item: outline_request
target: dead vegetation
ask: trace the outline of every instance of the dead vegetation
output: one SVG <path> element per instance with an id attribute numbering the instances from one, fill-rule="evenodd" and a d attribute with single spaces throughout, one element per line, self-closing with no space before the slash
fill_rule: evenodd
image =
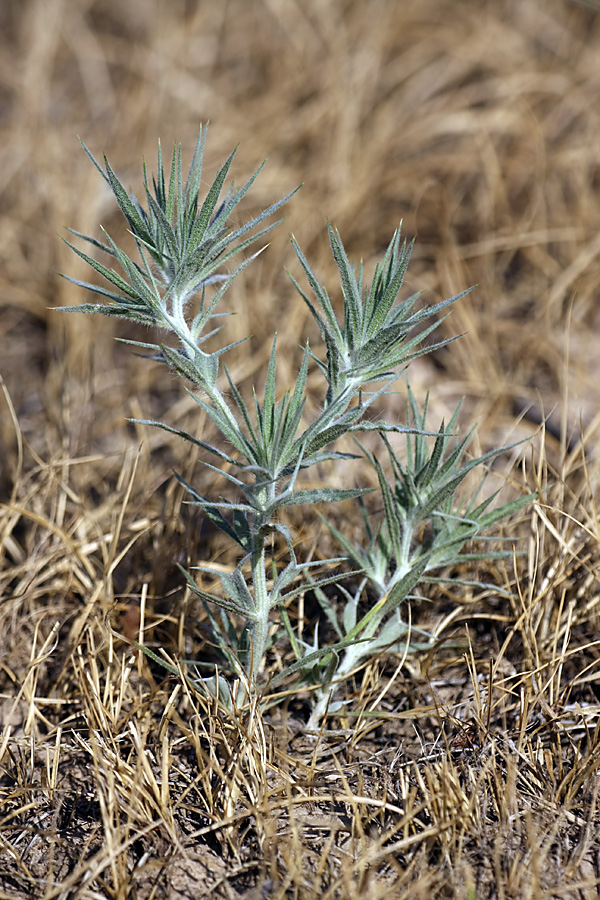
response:
<path id="1" fill-rule="evenodd" d="M 414 3 L 271 0 L 118 4 L 88 0 L 10 0 L 0 8 L 0 287 L 0 445 L 0 898 L 130 898 L 417 898 L 593 898 L 600 883 L 600 659 L 598 479 L 598 312 L 600 195 L 600 13 L 593 4 L 548 0 L 420 0 Z M 112 340 L 112 323 L 54 314 L 48 308 L 82 299 L 55 272 L 83 275 L 56 236 L 66 223 L 95 234 L 99 223 L 118 230 L 107 196 L 76 141 L 79 133 L 96 154 L 106 150 L 121 175 L 137 178 L 139 155 L 153 159 L 157 136 L 191 146 L 200 121 L 210 120 L 209 165 L 239 143 L 238 178 L 269 156 L 254 202 L 264 205 L 304 181 L 270 247 L 231 293 L 230 341 L 253 331 L 252 353 L 236 359 L 239 378 L 259 379 L 277 326 L 283 371 L 298 360 L 298 336 L 313 332 L 286 279 L 287 231 L 293 229 L 321 274 L 328 270 L 324 217 L 337 224 L 350 251 L 371 260 L 403 217 L 405 232 L 418 238 L 409 277 L 432 301 L 479 283 L 442 327 L 465 335 L 446 352 L 411 369 L 414 390 L 432 389 L 432 414 L 441 416 L 464 393 L 464 424 L 479 420 L 479 441 L 487 447 L 529 434 L 533 441 L 503 469 L 512 485 L 546 489 L 539 504 L 509 527 L 521 540 L 513 565 L 488 567 L 484 580 L 511 593 L 438 591 L 413 609 L 413 622 L 435 627 L 442 641 L 435 654 L 373 662 L 350 683 L 348 714 L 328 721 L 318 740 L 305 735 L 303 697 L 290 697 L 261 716 L 255 707 L 232 715 L 195 693 L 184 661 L 207 653 L 200 612 L 185 591 L 175 563 L 228 562 L 210 529 L 185 507 L 171 470 L 206 479 L 174 438 L 127 426 L 125 416 L 160 417 L 180 428 L 196 413 L 180 386 Z M 181 672 L 170 673 L 134 649 L 136 641 L 167 652 Z M 305 521 L 302 538 L 311 543 L 318 525 Z"/>

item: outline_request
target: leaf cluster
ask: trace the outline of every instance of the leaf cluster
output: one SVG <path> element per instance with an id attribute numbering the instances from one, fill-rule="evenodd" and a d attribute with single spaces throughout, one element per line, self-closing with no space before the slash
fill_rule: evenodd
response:
<path id="1" fill-rule="evenodd" d="M 215 310 L 227 289 L 253 257 L 245 259 L 230 272 L 223 271 L 230 261 L 266 235 L 278 222 L 255 229 L 285 204 L 294 191 L 239 227 L 231 227 L 231 214 L 253 185 L 265 163 L 239 188 L 224 186 L 235 155 L 235 149 L 221 167 L 201 202 L 199 193 L 202 182 L 203 160 L 207 130 L 200 129 L 189 171 L 184 183 L 181 145 L 174 147 L 168 179 L 165 174 L 162 150 L 159 142 L 157 172 L 150 183 L 145 163 L 143 169 L 145 205 L 126 189 L 104 156 L 104 169 L 84 143 L 84 149 L 110 189 L 133 234 L 139 259 L 132 258 L 105 232 L 105 242 L 69 229 L 70 233 L 88 243 L 114 260 L 119 269 L 108 267 L 67 240 L 67 245 L 108 283 L 109 287 L 65 276 L 71 282 L 102 297 L 102 302 L 61 308 L 67 312 L 95 313 L 123 318 L 168 330 L 180 340 L 181 349 L 150 343 L 132 342 L 151 350 L 181 375 L 197 385 L 216 384 L 219 356 L 231 347 L 225 347 L 208 356 L 199 348 L 215 331 L 205 332 L 207 323 L 218 315 Z M 189 301 L 200 293 L 198 310 L 190 318 L 185 314 Z M 210 301 L 206 303 L 206 286 L 222 283 Z"/>
<path id="2" fill-rule="evenodd" d="M 292 281 L 308 306 L 318 325 L 327 350 L 327 362 L 316 360 L 329 385 L 327 400 L 328 404 L 349 389 L 365 386 L 393 374 L 417 357 L 451 343 L 455 338 L 445 339 L 433 345 L 425 345 L 426 339 L 441 322 L 436 315 L 465 295 L 466 291 L 440 303 L 414 312 L 415 303 L 420 296 L 420 291 L 401 302 L 397 302 L 409 261 L 413 243 L 401 242 L 400 228 L 395 232 L 381 261 L 376 264 L 371 284 L 365 287 L 363 263 L 356 269 L 351 265 L 338 231 L 329 224 L 328 231 L 332 254 L 339 272 L 343 300 L 344 322 L 339 322 L 326 288 L 321 285 L 295 239 L 293 245 L 314 296 L 316 303 L 308 296 L 296 281 Z M 432 319 L 433 323 L 414 334 L 424 322 Z"/>
<path id="3" fill-rule="evenodd" d="M 483 584 L 462 579 L 454 573 L 450 576 L 430 574 L 461 562 L 512 557 L 514 552 L 488 547 L 483 551 L 464 553 L 467 542 L 491 540 L 484 535 L 492 525 L 512 515 L 535 498 L 535 494 L 525 495 L 503 504 L 495 505 L 496 493 L 480 498 L 487 476 L 487 469 L 470 499 L 462 500 L 459 489 L 471 471 L 488 466 L 497 457 L 513 447 L 503 447 L 466 460 L 467 449 L 474 430 L 459 440 L 456 434 L 460 403 L 447 426 L 443 421 L 433 442 L 427 429 L 427 400 L 421 412 L 409 386 L 404 462 L 395 452 L 387 436 L 382 434 L 389 465 L 385 468 L 376 456 L 362 446 L 363 456 L 376 472 L 384 512 L 376 523 L 372 522 L 362 498 L 358 498 L 363 526 L 364 541 L 355 543 L 321 514 L 321 519 L 332 533 L 355 572 L 362 572 L 362 578 L 353 593 L 341 585 L 336 586 L 343 598 L 342 605 L 335 605 L 318 585 L 313 586 L 315 595 L 336 636 L 337 646 L 343 649 L 315 661 L 311 657 L 315 647 L 306 643 L 294 647 L 304 683 L 316 685 L 311 725 L 316 727 L 327 709 L 332 713 L 343 705 L 333 699 L 340 685 L 365 660 L 386 651 L 407 654 L 435 645 L 434 636 L 412 625 L 402 612 L 409 611 L 415 588 L 428 582 L 446 582 L 485 588 Z M 360 603 L 365 594 L 372 598 L 367 610 L 359 617 Z"/>

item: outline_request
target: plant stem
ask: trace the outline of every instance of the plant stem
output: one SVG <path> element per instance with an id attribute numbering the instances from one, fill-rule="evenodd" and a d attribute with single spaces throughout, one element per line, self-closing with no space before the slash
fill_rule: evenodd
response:
<path id="1" fill-rule="evenodd" d="M 268 638 L 269 624 L 269 616 L 271 608 L 271 598 L 267 586 L 265 566 L 265 540 L 263 536 L 260 540 L 260 547 L 252 553 L 251 561 L 255 606 L 255 617 L 250 631 L 251 641 L 251 650 L 247 667 L 250 684 L 254 685 L 264 657 Z"/>

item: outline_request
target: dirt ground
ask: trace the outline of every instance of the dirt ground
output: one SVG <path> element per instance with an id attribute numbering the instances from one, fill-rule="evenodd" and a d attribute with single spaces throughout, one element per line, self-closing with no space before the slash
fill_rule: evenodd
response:
<path id="1" fill-rule="evenodd" d="M 594 898 L 600 886 L 600 694 L 598 456 L 600 393 L 600 5 L 590 0 L 128 0 L 3 0 L 0 17 L 0 898 L 180 900 L 199 897 L 374 900 Z M 432 420 L 446 419 L 462 396 L 461 428 L 476 427 L 480 450 L 529 439 L 500 460 L 493 473 L 506 493 L 544 489 L 541 498 L 504 527 L 522 554 L 474 573 L 489 589 L 437 588 L 412 608 L 413 621 L 444 638 L 434 652 L 374 660 L 347 685 L 348 713 L 328 719 L 318 740 L 306 734 L 306 695 L 293 696 L 277 707 L 235 715 L 197 694 L 181 672 L 169 672 L 134 648 L 138 636 L 176 662 L 203 653 L 202 614 L 193 604 L 177 565 L 229 561 L 225 547 L 198 514 L 186 506 L 174 469 L 210 489 L 211 477 L 175 436 L 128 423 L 128 418 L 161 419 L 174 428 L 197 428 L 198 408 L 181 382 L 113 338 L 148 339 L 140 328 L 103 318 L 60 314 L 52 308 L 85 302 L 84 292 L 59 274 L 87 280 L 86 267 L 62 241 L 66 227 L 99 237 L 101 225 L 127 243 L 127 234 L 108 189 L 80 146 L 79 138 L 138 192 L 143 158 L 153 169 L 158 138 L 167 152 L 179 140 L 189 161 L 200 124 L 209 122 L 206 180 L 237 145 L 234 175 L 238 183 L 269 159 L 240 213 L 240 222 L 302 183 L 265 250 L 228 294 L 227 342 L 253 335 L 231 364 L 236 380 L 261 385 L 274 331 L 278 331 L 281 382 L 292 379 L 305 340 L 319 337 L 285 270 L 300 276 L 288 239 L 293 232 L 320 277 L 336 291 L 326 225 L 335 223 L 351 256 L 371 267 L 399 225 L 416 243 L 406 283 L 430 304 L 477 284 L 439 328 L 461 340 L 410 365 L 410 383 L 420 398 L 429 390 Z M 297 517 L 298 546 L 309 550 L 320 525 Z M 404 417 L 403 390 L 385 408 L 386 417 Z M 339 525 L 352 531 L 354 520 L 342 511 Z M 307 629 L 317 614 L 306 603 Z"/>

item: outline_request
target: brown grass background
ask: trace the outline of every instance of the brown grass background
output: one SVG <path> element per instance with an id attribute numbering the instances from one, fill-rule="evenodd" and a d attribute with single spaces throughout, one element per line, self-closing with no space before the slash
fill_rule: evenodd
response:
<path id="1" fill-rule="evenodd" d="M 0 580 L 0 774 L 4 811 L 0 811 L 1 897 L 182 897 L 189 896 L 300 897 L 319 896 L 502 897 L 597 896 L 598 863 L 596 800 L 597 521 L 594 497 L 598 476 L 600 217 L 600 11 L 595 4 L 548 0 L 141 0 L 6 0 L 0 7 L 0 410 L 2 537 Z M 78 143 L 78 136 L 139 192 L 142 156 L 153 169 L 158 137 L 167 151 L 178 140 L 189 160 L 200 123 L 209 122 L 206 181 L 236 144 L 235 180 L 242 181 L 268 156 L 268 163 L 239 216 L 243 219 L 303 182 L 266 251 L 229 294 L 228 341 L 253 333 L 250 350 L 231 363 L 238 378 L 259 383 L 274 330 L 279 332 L 281 384 L 292 375 L 304 337 L 318 337 L 284 270 L 299 274 L 288 244 L 291 231 L 333 293 L 335 284 L 326 235 L 327 220 L 339 228 L 349 253 L 371 264 L 399 225 L 417 241 L 407 281 L 431 303 L 477 284 L 440 329 L 444 335 L 464 333 L 459 342 L 410 368 L 416 391 L 431 389 L 433 416 L 444 416 L 464 394 L 464 424 L 479 422 L 478 439 L 484 449 L 526 435 L 535 439 L 520 455 L 529 487 L 548 482 L 547 506 L 523 523 L 530 553 L 521 570 L 521 598 L 491 614 L 519 644 L 510 661 L 522 703 L 503 729 L 524 739 L 534 709 L 553 733 L 572 734 L 559 716 L 573 700 L 578 670 L 591 673 L 577 697 L 580 735 L 564 749 L 517 746 L 540 771 L 529 793 L 511 781 L 523 760 L 507 754 L 456 774 L 452 754 L 415 776 L 415 825 L 399 827 L 406 846 L 380 845 L 350 799 L 367 790 L 352 783 L 345 801 L 363 847 L 345 872 L 320 825 L 278 825 L 252 792 L 246 768 L 243 790 L 229 769 L 222 778 L 233 787 L 226 803 L 197 775 L 212 800 L 206 815 L 217 838 L 201 852 L 184 841 L 164 788 L 155 807 L 119 818 L 118 808 L 150 777 L 140 761 L 173 686 L 144 693 L 144 661 L 135 663 L 140 682 L 129 683 L 117 664 L 107 617 L 117 610 L 122 635 L 136 634 L 143 584 L 153 624 L 170 618 L 171 638 L 184 618 L 167 604 L 181 593 L 173 563 L 203 550 L 200 523 L 177 519 L 182 499 L 170 480 L 173 467 L 191 472 L 193 461 L 177 441 L 127 425 L 129 415 L 189 424 L 193 406 L 179 382 L 111 338 L 141 333 L 109 320 L 58 314 L 50 308 L 82 302 L 82 292 L 57 274 L 88 278 L 85 267 L 60 240 L 66 226 L 97 237 L 100 225 L 127 239 L 105 186 Z M 201 769 L 211 742 L 233 757 L 256 747 L 254 731 L 234 739 L 213 710 L 205 736 L 181 731 Z M 143 706 L 144 739 L 129 746 L 121 784 L 106 774 L 121 752 L 118 736 Z M 64 804 L 87 791 L 99 825 L 82 838 L 84 812 L 64 819 Z M 488 775 L 502 794 L 493 822 L 475 814 Z M 548 799 L 549 770 L 565 763 L 584 774 Z M 471 675 L 497 654 L 483 636 L 472 652 Z M 407 708 L 433 702 L 425 689 L 404 686 Z M 462 792 L 436 820 L 436 800 L 456 782 Z M 135 851 L 155 834 L 155 869 L 135 869 L 149 845 Z M 31 845 L 49 821 L 53 839 L 36 858 Z M 79 776 L 61 794 L 60 755 Z M 415 663 L 405 676 L 422 686 L 434 672 Z M 265 784 L 276 766 L 266 750 L 251 757 L 266 765 Z M 259 837 L 230 832 L 251 817 Z M 455 619 L 461 623 L 486 617 L 476 607 Z M 401 738 L 389 730 L 371 755 Z M 459 680 L 470 671 L 458 653 Z M 512 483 L 523 478 L 512 456 Z M 66 738 L 69 728 L 79 729 L 80 743 Z M 187 653 L 182 627 L 174 638 Z M 312 750 L 297 750 L 309 767 Z M 199 872 L 195 887 L 183 875 Z"/>

